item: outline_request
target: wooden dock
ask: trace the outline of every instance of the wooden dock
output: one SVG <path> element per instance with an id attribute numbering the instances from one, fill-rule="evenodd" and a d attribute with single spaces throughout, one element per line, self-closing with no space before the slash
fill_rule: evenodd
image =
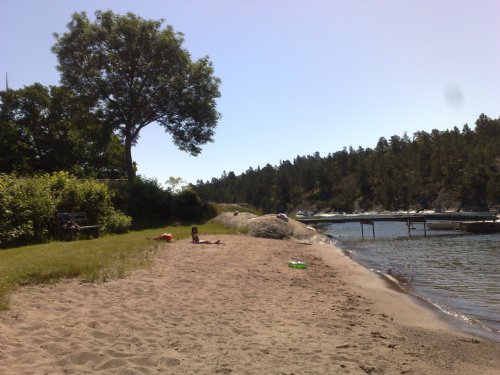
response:
<path id="1" fill-rule="evenodd" d="M 372 225 L 372 236 L 375 237 L 374 223 L 378 221 L 383 221 L 406 222 L 408 229 L 408 235 L 410 235 L 412 229 L 414 229 L 414 223 L 423 223 L 424 231 L 424 236 L 426 236 L 426 222 L 431 220 L 440 221 L 452 221 L 462 223 L 478 223 L 493 222 L 497 219 L 496 215 L 490 212 L 449 212 L 444 213 L 420 213 L 410 214 L 406 213 L 376 214 L 342 214 L 327 216 L 314 216 L 306 218 L 299 218 L 296 220 L 309 225 L 316 226 L 341 223 L 356 222 L 360 222 L 362 235 L 364 238 L 364 225 Z M 477 225 L 468 225 L 462 227 L 464 231 L 473 231 L 467 229 L 474 228 L 481 228 Z M 487 225 L 485 228 L 489 228 Z"/>

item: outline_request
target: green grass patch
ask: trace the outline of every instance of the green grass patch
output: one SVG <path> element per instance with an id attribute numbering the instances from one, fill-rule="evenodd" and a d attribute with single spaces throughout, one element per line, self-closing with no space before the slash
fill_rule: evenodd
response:
<path id="1" fill-rule="evenodd" d="M 8 296 L 17 286 L 50 283 L 66 278 L 79 278 L 84 282 L 103 282 L 110 279 L 124 277 L 130 270 L 149 266 L 158 250 L 166 242 L 148 241 L 146 237 L 154 237 L 167 231 L 174 235 L 174 241 L 186 239 L 191 236 L 191 226 L 167 226 L 167 227 L 130 232 L 125 234 L 104 236 L 96 239 L 65 242 L 57 242 L 0 250 L 0 310 L 8 309 Z M 201 235 L 210 234 L 233 234 L 236 230 L 209 223 L 197 225 Z"/>

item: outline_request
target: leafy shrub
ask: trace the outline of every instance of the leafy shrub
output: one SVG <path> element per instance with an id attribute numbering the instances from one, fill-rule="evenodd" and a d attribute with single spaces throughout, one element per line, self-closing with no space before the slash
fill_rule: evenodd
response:
<path id="1" fill-rule="evenodd" d="M 59 193 L 59 199 L 57 207 L 57 212 L 86 212 L 89 222 L 98 222 L 100 218 L 113 211 L 112 194 L 107 185 L 97 180 L 81 180 L 69 175 Z"/>
<path id="2" fill-rule="evenodd" d="M 111 233 L 125 233 L 131 228 L 132 224 L 132 218 L 119 211 L 113 211 L 113 212 L 103 217 L 100 221 L 101 230 Z"/>
<path id="3" fill-rule="evenodd" d="M 207 220 L 217 215 L 217 208 L 210 204 L 203 202 L 199 196 L 195 191 L 188 188 L 183 190 L 175 195 L 175 206 L 176 218 L 182 222 L 187 223 L 199 223 Z"/>
<path id="4" fill-rule="evenodd" d="M 114 201 L 116 207 L 120 209 L 133 218 L 133 223 L 134 227 L 138 227 L 157 224 L 162 224 L 171 221 L 173 217 L 173 198 L 170 192 L 162 188 L 156 179 L 147 179 L 138 175 L 131 184 L 122 185 L 117 187 Z"/>
<path id="5" fill-rule="evenodd" d="M 204 220 L 208 220 L 213 218 L 217 216 L 219 213 L 218 209 L 217 209 L 216 205 L 212 204 L 213 203 L 204 202 L 203 205 Z"/>
<path id="6" fill-rule="evenodd" d="M 81 211 L 86 212 L 90 223 L 103 223 L 102 231 L 125 232 L 130 228 L 131 219 L 114 208 L 112 202 L 113 195 L 107 185 L 97 180 L 81 180 L 65 172 L 50 174 L 26 178 L 21 178 L 14 175 L 0 174 L 0 247 L 8 247 L 26 244 L 43 242 L 56 234 L 55 216 L 57 212 L 72 212 Z"/>
<path id="7" fill-rule="evenodd" d="M 19 178 L 14 175 L 8 175 L 2 174 L 0 177 L 0 246 L 11 245 L 18 245 L 33 242 L 40 242 L 48 237 L 50 225 L 52 223 L 54 211 L 56 206 L 51 194 L 50 186 L 47 182 L 47 176 L 36 177 L 32 178 Z"/>

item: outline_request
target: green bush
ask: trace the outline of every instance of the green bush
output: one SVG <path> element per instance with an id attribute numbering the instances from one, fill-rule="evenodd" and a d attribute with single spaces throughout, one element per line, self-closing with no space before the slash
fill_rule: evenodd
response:
<path id="1" fill-rule="evenodd" d="M 50 174 L 25 178 L 21 178 L 14 175 L 0 174 L 0 247 L 9 247 L 44 242 L 57 234 L 55 218 L 57 212 L 75 212 L 82 211 L 86 213 L 90 223 L 103 223 L 102 231 L 125 232 L 130 228 L 131 219 L 115 209 L 112 203 L 113 194 L 105 183 L 95 180 L 81 180 L 65 172 Z"/>
<path id="2" fill-rule="evenodd" d="M 198 194 L 195 191 L 188 188 L 183 190 L 174 196 L 176 217 L 180 221 L 186 223 L 201 223 L 217 215 L 217 209 L 212 205 L 202 201 Z"/>
<path id="3" fill-rule="evenodd" d="M 204 216 L 203 221 L 209 220 L 215 217 L 219 214 L 219 212 L 217 208 L 214 204 L 208 202 L 204 202 L 202 208 Z"/>
<path id="4" fill-rule="evenodd" d="M 36 177 L 32 178 L 19 178 L 14 175 L 8 175 L 2 174 L 0 177 L 0 246 L 25 244 L 35 242 L 40 242 L 48 238 L 49 233 L 49 229 L 53 220 L 56 203 L 53 199 L 51 192 L 50 186 L 47 182 L 47 176 Z"/>
<path id="5" fill-rule="evenodd" d="M 80 180 L 72 176 L 67 178 L 60 192 L 59 201 L 57 207 L 57 212 L 86 212 L 89 222 L 97 223 L 101 217 L 113 212 L 112 195 L 107 185 L 96 180 Z"/>
<path id="6" fill-rule="evenodd" d="M 131 184 L 125 184 L 116 187 L 116 193 L 114 198 L 115 206 L 133 218 L 133 226 L 137 228 L 171 222 L 173 218 L 173 198 L 170 192 L 162 188 L 156 179 L 147 179 L 138 175 Z"/>
<path id="7" fill-rule="evenodd" d="M 131 228 L 132 224 L 132 218 L 119 211 L 114 211 L 109 214 L 105 216 L 101 219 L 99 223 L 101 227 L 101 230 L 111 233 L 125 233 Z"/>

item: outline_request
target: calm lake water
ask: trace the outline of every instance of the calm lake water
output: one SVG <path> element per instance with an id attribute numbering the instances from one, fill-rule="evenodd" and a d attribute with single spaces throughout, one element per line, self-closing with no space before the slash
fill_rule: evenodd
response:
<path id="1" fill-rule="evenodd" d="M 395 281 L 407 292 L 432 304 L 448 317 L 459 324 L 462 329 L 487 337 L 500 342 L 500 233 L 480 235 L 468 234 L 452 231 L 437 231 L 427 229 L 427 237 L 424 237 L 423 223 L 415 223 L 409 238 L 406 222 L 375 222 L 375 234 L 376 238 L 372 238 L 372 225 L 364 225 L 364 239 L 361 235 L 361 224 L 354 223 L 333 224 L 322 228 L 322 232 L 333 236 L 337 247 L 341 248 L 359 263 Z"/>

